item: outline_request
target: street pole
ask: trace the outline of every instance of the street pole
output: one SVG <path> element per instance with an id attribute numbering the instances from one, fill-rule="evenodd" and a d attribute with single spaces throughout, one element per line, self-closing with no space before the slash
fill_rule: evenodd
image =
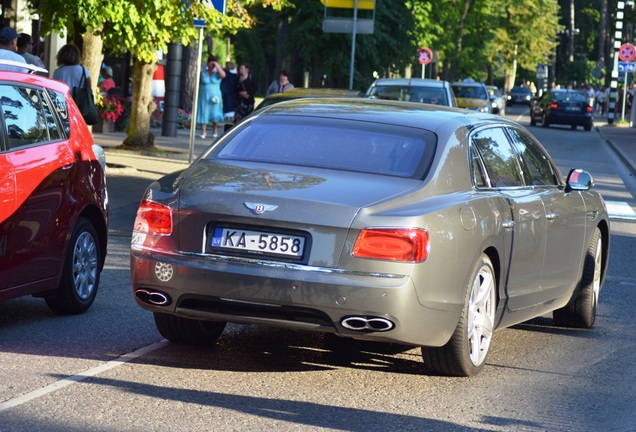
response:
<path id="1" fill-rule="evenodd" d="M 358 0 L 354 0 L 354 5 L 353 28 L 352 41 L 351 55 L 350 68 L 350 73 L 349 90 L 353 89 L 354 68 L 355 58 L 356 37 L 357 29 L 357 18 L 358 4 Z"/>
<path id="2" fill-rule="evenodd" d="M 194 142 L 196 131 L 196 122 L 199 87 L 200 83 L 202 50 L 203 38 L 203 25 L 199 29 L 199 34 L 197 56 L 195 85 L 193 97 L 192 113 L 190 127 L 189 159 L 191 164 L 193 160 Z"/>

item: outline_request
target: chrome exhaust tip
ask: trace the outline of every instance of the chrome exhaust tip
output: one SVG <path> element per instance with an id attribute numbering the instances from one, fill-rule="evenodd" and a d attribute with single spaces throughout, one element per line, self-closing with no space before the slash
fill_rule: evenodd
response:
<path id="1" fill-rule="evenodd" d="M 348 330 L 361 331 L 382 332 L 392 330 L 396 326 L 391 320 L 382 317 L 364 316 L 349 316 L 341 319 L 340 325 Z"/>
<path id="2" fill-rule="evenodd" d="M 170 296 L 162 292 L 158 291 L 142 289 L 135 290 L 135 297 L 141 302 L 157 306 L 169 306 L 172 302 Z"/>

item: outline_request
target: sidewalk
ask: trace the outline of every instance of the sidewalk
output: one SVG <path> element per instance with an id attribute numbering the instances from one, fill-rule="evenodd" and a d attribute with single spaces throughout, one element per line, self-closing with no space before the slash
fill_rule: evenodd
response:
<path id="1" fill-rule="evenodd" d="M 620 126 L 597 123 L 596 129 L 603 139 L 608 143 L 634 176 L 636 176 L 636 128 L 634 128 L 625 126 L 619 127 Z"/>
<path id="2" fill-rule="evenodd" d="M 155 136 L 155 151 L 129 151 L 118 148 L 126 137 L 125 132 L 101 133 L 94 133 L 95 143 L 104 148 L 106 154 L 107 172 L 136 172 L 145 173 L 152 177 L 157 178 L 162 175 L 182 169 L 188 166 L 190 162 L 190 129 L 177 129 L 177 137 L 169 137 L 161 136 L 161 129 L 154 128 L 150 130 Z M 192 148 L 192 161 L 212 142 L 212 136 L 202 139 L 196 134 Z"/>

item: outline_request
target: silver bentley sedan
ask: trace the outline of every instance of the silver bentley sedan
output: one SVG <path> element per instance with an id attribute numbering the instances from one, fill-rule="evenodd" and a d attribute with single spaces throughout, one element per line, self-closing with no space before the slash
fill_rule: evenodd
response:
<path id="1" fill-rule="evenodd" d="M 152 312 L 160 334 L 174 343 L 212 343 L 220 336 L 227 322 L 260 324 L 331 333 L 343 337 L 421 346 L 424 370 L 437 374 L 469 377 L 479 372 L 486 362 L 494 331 L 551 312 L 557 326 L 591 328 L 608 263 L 610 229 L 606 207 L 587 170 L 574 168 L 564 177 L 540 143 L 523 126 L 498 116 L 445 107 L 378 100 L 320 98 L 283 102 L 260 110 L 217 140 L 188 168 L 153 182 L 142 197 L 134 225 L 131 254 L 132 292 L 139 306 Z"/>

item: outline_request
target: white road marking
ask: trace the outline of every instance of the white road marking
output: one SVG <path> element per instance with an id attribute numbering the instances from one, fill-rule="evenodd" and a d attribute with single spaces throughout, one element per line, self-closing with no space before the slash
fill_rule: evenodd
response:
<path id="1" fill-rule="evenodd" d="M 636 214 L 630 205 L 625 202 L 621 201 L 615 201 L 607 200 L 605 201 L 610 219 L 629 220 L 636 220 Z"/>
<path id="2" fill-rule="evenodd" d="M 112 369 L 151 352 L 161 348 L 167 344 L 168 340 L 164 340 L 123 355 L 116 359 L 69 377 L 52 383 L 42 388 L 0 403 L 0 412 L 4 411 L 23 404 L 35 399 L 53 392 L 65 387 L 81 381 L 85 379 L 96 375 L 107 370 Z"/>

